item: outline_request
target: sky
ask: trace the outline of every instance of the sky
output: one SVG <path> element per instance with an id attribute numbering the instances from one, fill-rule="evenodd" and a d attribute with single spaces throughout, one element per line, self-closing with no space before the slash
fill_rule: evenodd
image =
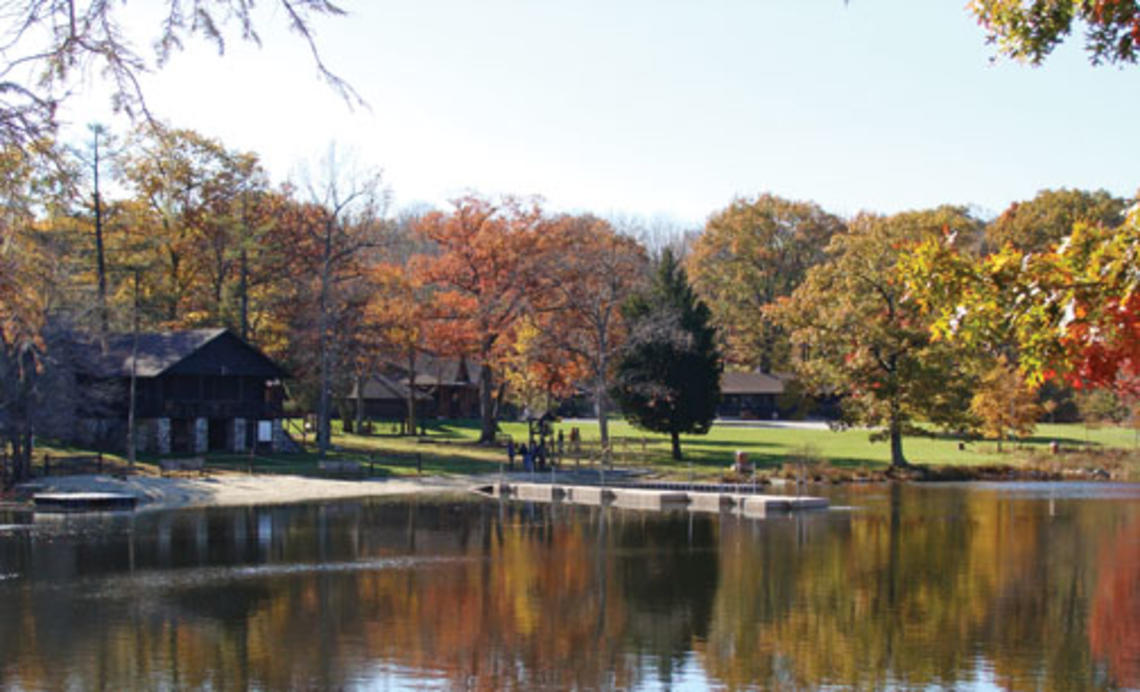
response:
<path id="1" fill-rule="evenodd" d="M 277 182 L 317 168 L 332 143 L 361 169 L 381 168 L 398 207 L 438 206 L 464 193 L 542 195 L 549 209 L 646 219 L 693 229 L 737 197 L 765 193 L 814 202 L 844 217 L 864 210 L 887 213 L 948 203 L 969 205 L 986 217 L 1047 187 L 1101 188 L 1131 198 L 1139 186 L 1140 67 L 1090 67 L 1076 35 L 1038 69 L 994 57 L 994 51 L 961 0 L 642 0 L 557 2 L 530 0 L 343 0 L 348 17 L 322 18 L 315 26 L 323 60 L 357 90 L 368 106 L 351 108 L 320 80 L 311 56 L 271 2 L 260 3 L 262 48 L 231 40 L 222 58 L 210 44 L 196 43 L 142 82 L 151 110 L 166 122 L 218 138 L 229 148 L 256 152 Z M 75 139 L 96 119 L 121 132 L 127 123 L 110 115 L 104 88 L 92 80 L 61 114 Z M 144 53 L 158 21 L 137 11 L 131 2 L 131 29 Z"/>

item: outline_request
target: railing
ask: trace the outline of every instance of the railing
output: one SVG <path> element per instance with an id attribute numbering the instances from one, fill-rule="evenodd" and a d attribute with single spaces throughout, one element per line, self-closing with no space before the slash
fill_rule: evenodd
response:
<path id="1" fill-rule="evenodd" d="M 278 418 L 282 416 L 283 410 L 280 405 L 265 402 L 217 401 L 202 400 L 196 401 L 174 401 L 168 400 L 163 402 L 162 415 L 173 418 L 234 418 L 267 419 Z"/>

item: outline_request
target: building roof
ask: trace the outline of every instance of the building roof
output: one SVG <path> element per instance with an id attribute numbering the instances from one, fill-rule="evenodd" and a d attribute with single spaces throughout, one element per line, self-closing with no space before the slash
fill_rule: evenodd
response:
<path id="1" fill-rule="evenodd" d="M 87 350 L 91 373 L 103 377 L 129 377 L 132 373 L 132 361 L 136 377 L 156 377 L 168 373 L 276 377 L 285 377 L 285 371 L 255 347 L 223 328 L 138 333 L 136 351 L 134 334 L 111 334 L 107 336 L 105 352 L 95 337 L 89 337 L 84 346 Z"/>
<path id="2" fill-rule="evenodd" d="M 403 383 L 381 374 L 375 374 L 365 380 L 363 388 L 363 398 L 367 400 L 390 400 L 407 401 L 407 386 Z M 429 401 L 433 398 L 424 392 L 416 392 L 415 399 L 422 401 Z M 348 399 L 355 399 L 357 395 L 357 387 L 354 383 L 348 394 Z"/>
<path id="3" fill-rule="evenodd" d="M 782 394 L 784 390 L 784 380 L 780 375 L 767 373 L 727 371 L 722 374 L 721 385 L 722 394 L 748 395 L 753 394 Z"/>
<path id="4" fill-rule="evenodd" d="M 478 385 L 477 376 L 478 366 L 465 357 L 454 358 L 442 357 L 426 353 L 422 353 L 417 356 L 415 365 L 416 377 L 416 387 L 450 386 L 455 387 L 474 387 Z M 409 380 L 407 369 L 403 364 L 392 362 L 392 379 L 407 386 Z"/>

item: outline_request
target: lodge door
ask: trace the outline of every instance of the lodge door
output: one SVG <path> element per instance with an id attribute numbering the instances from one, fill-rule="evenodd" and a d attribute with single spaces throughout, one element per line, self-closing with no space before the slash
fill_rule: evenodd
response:
<path id="1" fill-rule="evenodd" d="M 170 452 L 176 454 L 185 454 L 193 452 L 193 419 L 181 419 L 176 418 L 171 419 L 170 440 Z"/>
<path id="2" fill-rule="evenodd" d="M 210 418 L 208 421 L 208 451 L 229 451 L 232 446 L 228 444 L 227 424 L 230 420 L 226 419 Z"/>

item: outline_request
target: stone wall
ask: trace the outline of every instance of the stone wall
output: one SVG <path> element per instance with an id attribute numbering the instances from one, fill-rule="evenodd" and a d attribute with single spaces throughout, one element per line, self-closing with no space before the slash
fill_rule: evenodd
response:
<path id="1" fill-rule="evenodd" d="M 235 418 L 232 422 L 232 451 L 240 453 L 246 451 L 247 420 L 242 418 Z"/>
<path id="2" fill-rule="evenodd" d="M 169 418 L 159 418 L 155 420 L 155 443 L 154 452 L 160 455 L 169 455 L 171 451 L 171 423 Z"/>
<path id="3" fill-rule="evenodd" d="M 279 452 L 286 450 L 285 436 L 281 418 L 271 420 L 272 430 L 272 451 Z"/>
<path id="4" fill-rule="evenodd" d="M 154 432 L 154 421 L 151 419 L 143 419 L 141 420 L 136 420 L 134 430 L 134 445 L 136 454 L 140 452 L 144 453 L 153 448 Z"/>
<path id="5" fill-rule="evenodd" d="M 209 440 L 208 433 L 208 420 L 205 418 L 196 418 L 194 424 L 194 453 L 199 454 L 207 453 L 208 449 Z"/>

